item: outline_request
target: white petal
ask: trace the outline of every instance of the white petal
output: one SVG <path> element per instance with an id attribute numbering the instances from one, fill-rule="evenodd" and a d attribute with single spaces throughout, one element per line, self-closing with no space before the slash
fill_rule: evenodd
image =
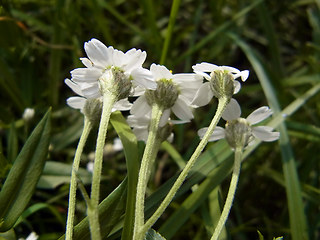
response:
<path id="1" fill-rule="evenodd" d="M 241 87 L 241 86 L 240 82 L 239 82 L 235 80 L 234 83 L 234 94 L 236 94 L 240 91 Z"/>
<path id="2" fill-rule="evenodd" d="M 99 78 L 102 74 L 102 72 L 96 68 L 79 68 L 75 69 L 70 72 L 72 76 L 72 81 L 77 82 L 93 82 L 98 81 Z"/>
<path id="3" fill-rule="evenodd" d="M 201 140 L 203 138 L 208 129 L 208 127 L 203 128 L 199 129 L 197 133 L 198 133 L 198 135 L 200 138 Z"/>
<path id="4" fill-rule="evenodd" d="M 164 79 L 162 78 L 168 79 L 172 79 L 173 77 L 172 73 L 164 66 L 162 65 L 158 65 L 153 63 L 150 68 L 150 70 L 152 74 L 153 75 L 155 80 Z"/>
<path id="5" fill-rule="evenodd" d="M 192 67 L 194 71 L 210 72 L 211 72 L 219 68 L 218 66 L 210 63 L 205 62 L 201 62 L 203 63 L 197 64 L 193 66 Z"/>
<path id="6" fill-rule="evenodd" d="M 122 99 L 118 101 L 114 104 L 112 111 L 113 112 L 118 110 L 121 111 L 126 111 L 131 110 L 129 109 L 133 106 L 132 105 L 128 100 L 129 99 Z"/>
<path id="7" fill-rule="evenodd" d="M 223 139 L 225 136 L 225 132 L 224 128 L 217 126 L 210 137 L 209 136 L 209 141 L 216 141 L 220 139 Z M 201 140 L 203 138 L 208 129 L 207 127 L 205 128 L 203 128 L 198 130 L 198 134 Z"/>
<path id="8" fill-rule="evenodd" d="M 72 89 L 73 91 L 74 92 L 79 95 L 82 96 L 83 96 L 83 94 L 81 90 L 81 87 L 79 85 L 68 79 L 64 79 L 66 80 L 64 81 L 66 85 Z"/>
<path id="9" fill-rule="evenodd" d="M 90 83 L 85 83 L 79 84 L 84 97 L 89 98 L 97 98 L 101 96 L 100 90 L 99 87 L 98 82 L 94 82 L 96 83 L 88 84 Z"/>
<path id="10" fill-rule="evenodd" d="M 180 95 L 184 97 L 187 101 L 189 105 L 190 103 L 190 106 L 193 101 L 198 91 L 200 86 L 197 88 L 186 88 L 180 89 Z"/>
<path id="11" fill-rule="evenodd" d="M 200 107 L 208 104 L 213 97 L 214 96 L 212 91 L 210 88 L 210 84 L 211 83 L 207 82 L 203 84 L 202 85 L 197 92 L 192 102 L 192 104 Z"/>
<path id="12" fill-rule="evenodd" d="M 108 66 L 112 64 L 112 57 L 113 51 L 114 51 L 112 47 L 106 47 L 103 43 L 96 39 L 89 40 L 91 41 L 86 42 L 84 47 L 87 55 L 94 65 L 95 66 L 102 68 L 106 68 Z"/>
<path id="13" fill-rule="evenodd" d="M 146 128 L 135 128 L 134 127 L 133 132 L 136 135 L 137 139 L 137 140 L 146 142 L 148 137 L 148 129 Z"/>
<path id="14" fill-rule="evenodd" d="M 225 66 L 221 66 L 220 68 L 226 71 L 233 73 L 240 73 L 240 70 L 237 69 L 233 67 Z"/>
<path id="15" fill-rule="evenodd" d="M 137 68 L 132 71 L 131 73 L 132 79 L 133 77 L 133 82 L 137 85 L 147 89 L 151 89 L 155 90 L 157 87 L 157 85 L 155 81 L 154 80 L 153 76 L 150 71 L 146 69 L 141 67 L 142 68 Z"/>
<path id="16" fill-rule="evenodd" d="M 185 73 L 180 73 L 178 74 L 174 74 L 173 76 L 174 82 L 178 83 L 179 85 L 188 87 L 190 83 L 191 84 L 193 85 L 199 83 L 200 83 L 201 85 L 203 77 L 197 74 L 191 73 L 183 74 Z"/>
<path id="17" fill-rule="evenodd" d="M 221 127 L 217 126 L 214 130 L 211 136 L 210 135 L 209 141 L 215 141 L 225 138 L 225 129 Z"/>
<path id="18" fill-rule="evenodd" d="M 85 105 L 86 99 L 82 97 L 71 97 L 67 99 L 67 104 L 71 107 L 77 109 L 83 109 L 84 105 Z"/>
<path id="19" fill-rule="evenodd" d="M 246 81 L 249 75 L 249 71 L 247 70 L 243 70 L 245 71 L 241 71 L 241 79 L 243 82 Z"/>
<path id="20" fill-rule="evenodd" d="M 115 49 L 114 48 L 113 54 L 112 65 L 115 66 L 122 68 L 127 62 L 127 59 L 125 55 L 122 51 Z"/>
<path id="21" fill-rule="evenodd" d="M 182 124 L 190 122 L 190 120 L 171 120 L 169 121 L 173 124 L 179 125 L 177 124 Z"/>
<path id="22" fill-rule="evenodd" d="M 210 81 L 211 79 L 210 75 L 204 72 L 198 71 L 195 70 L 194 72 L 198 75 L 202 76 L 203 77 L 207 80 Z"/>
<path id="23" fill-rule="evenodd" d="M 172 108 L 173 113 L 180 119 L 183 120 L 189 120 L 193 118 L 193 113 L 192 115 L 191 107 L 179 96 Z"/>
<path id="24" fill-rule="evenodd" d="M 160 119 L 160 121 L 159 126 L 162 127 L 167 124 L 168 121 L 170 116 L 171 111 L 170 109 L 166 109 L 166 111 L 165 109 Z"/>
<path id="25" fill-rule="evenodd" d="M 146 89 L 145 88 L 138 85 L 138 86 L 133 87 L 133 89 L 134 87 L 133 92 L 131 96 L 140 96 L 144 94 Z"/>
<path id="26" fill-rule="evenodd" d="M 259 108 L 250 114 L 246 119 L 251 124 L 255 124 L 260 122 L 264 120 L 270 116 L 272 115 L 272 111 L 269 107 L 265 106 Z"/>
<path id="27" fill-rule="evenodd" d="M 124 70 L 130 72 L 136 68 L 141 68 L 145 60 L 147 55 L 145 51 L 142 52 L 141 50 L 131 49 L 125 53 L 125 56 L 128 57 L 128 62 L 125 67 L 124 65 Z"/>
<path id="28" fill-rule="evenodd" d="M 130 115 L 127 117 L 127 121 L 130 126 L 134 128 L 148 128 L 150 121 L 151 115 L 151 111 L 150 114 L 146 116 L 142 117 L 138 117 L 135 115 Z"/>
<path id="29" fill-rule="evenodd" d="M 232 98 L 229 103 L 226 107 L 226 108 L 222 115 L 222 118 L 227 121 L 231 121 L 236 119 L 240 117 L 241 115 L 241 110 L 240 106 L 236 100 Z"/>
<path id="30" fill-rule="evenodd" d="M 87 58 L 80 58 L 81 62 L 88 68 L 93 67 L 93 63 Z"/>
<path id="31" fill-rule="evenodd" d="M 151 110 L 151 106 L 148 104 L 144 95 L 142 95 L 134 102 L 132 107 L 131 108 L 130 113 L 136 115 L 138 117 L 142 117 L 148 115 L 148 112 L 149 114 Z"/>
<path id="32" fill-rule="evenodd" d="M 252 134 L 257 138 L 263 141 L 269 142 L 274 141 L 280 138 L 280 133 L 278 132 L 272 132 L 273 128 L 266 126 L 259 126 L 257 127 L 253 127 L 252 130 Z"/>

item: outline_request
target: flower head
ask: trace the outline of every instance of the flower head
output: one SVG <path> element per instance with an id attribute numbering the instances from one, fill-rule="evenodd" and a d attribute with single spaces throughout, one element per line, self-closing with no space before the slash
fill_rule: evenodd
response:
<path id="1" fill-rule="evenodd" d="M 240 147 L 244 148 L 254 140 L 254 138 L 260 139 L 262 141 L 270 142 L 278 139 L 281 133 L 277 132 L 273 132 L 273 128 L 268 126 L 253 126 L 256 124 L 264 120 L 272 115 L 272 110 L 265 106 L 259 108 L 253 112 L 245 119 L 240 117 L 241 115 L 241 110 L 239 105 L 235 99 L 231 99 L 230 103 L 227 106 L 222 116 L 223 119 L 227 121 L 225 128 L 220 127 L 216 127 L 212 135 L 210 136 L 209 141 L 215 141 L 224 138 L 226 138 L 227 141 L 232 148 Z M 207 128 L 203 128 L 198 131 L 198 135 L 202 138 L 207 130 Z"/>
<path id="2" fill-rule="evenodd" d="M 239 92 L 241 85 L 236 79 L 240 77 L 243 82 L 248 78 L 249 72 L 248 70 L 241 71 L 235 68 L 227 66 L 219 66 L 209 63 L 203 62 L 195 65 L 191 68 L 193 68 L 194 72 L 204 77 L 209 82 L 205 82 L 199 89 L 192 103 L 199 106 L 203 106 L 209 103 L 213 96 L 217 97 L 218 99 L 222 97 L 226 97 L 231 100 L 233 94 Z"/>
<path id="3" fill-rule="evenodd" d="M 145 88 L 150 88 L 152 89 L 156 87 L 151 75 L 147 69 L 141 68 L 146 58 L 146 52 L 140 50 L 132 49 L 124 53 L 111 47 L 106 47 L 103 43 L 96 39 L 92 39 L 85 43 L 84 47 L 88 58 L 81 58 L 82 63 L 85 65 L 85 68 L 78 68 L 71 71 L 72 81 L 78 84 L 84 97 L 88 98 L 99 98 L 105 91 L 109 91 L 117 95 L 119 100 L 128 97 L 136 86 L 141 86 Z"/>
<path id="4" fill-rule="evenodd" d="M 133 128 L 132 130 L 133 132 L 136 136 L 139 141 L 142 141 L 147 142 L 150 120 L 151 122 L 151 115 L 142 116 L 130 115 L 129 115 L 127 119 L 128 124 Z M 159 138 L 161 142 L 166 140 L 171 141 L 173 140 L 172 126 L 175 124 L 182 123 L 182 121 L 172 121 L 169 119 L 165 121 L 164 122 L 164 118 L 162 118 L 159 125 L 158 132 L 158 138 Z"/>
<path id="5" fill-rule="evenodd" d="M 156 90 L 148 90 L 144 91 L 144 95 L 140 96 L 134 103 L 130 112 L 138 117 L 146 116 L 151 114 L 151 108 L 154 103 L 164 109 L 162 118 L 165 122 L 169 119 L 171 111 L 180 119 L 184 121 L 189 121 L 193 118 L 192 107 L 194 107 L 191 103 L 195 94 L 202 83 L 202 77 L 195 74 L 172 74 L 165 66 L 152 64 L 150 70 L 153 76 L 153 79 L 157 86 Z"/>
<path id="6" fill-rule="evenodd" d="M 94 98 L 86 98 L 81 89 L 80 85 L 74 82 L 69 79 L 65 79 L 65 84 L 71 88 L 75 93 L 79 95 L 80 96 L 74 96 L 67 99 L 67 104 L 71 107 L 75 109 L 79 109 L 84 115 L 90 119 L 90 121 L 96 122 L 100 119 L 102 108 L 102 97 Z M 121 99 L 115 103 L 112 109 L 112 112 L 119 110 L 122 111 L 128 110 L 131 108 L 132 104 L 126 99 Z"/>

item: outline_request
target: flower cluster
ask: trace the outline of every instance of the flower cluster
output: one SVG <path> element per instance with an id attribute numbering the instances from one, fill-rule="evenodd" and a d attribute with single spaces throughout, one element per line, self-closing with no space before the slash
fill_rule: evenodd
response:
<path id="1" fill-rule="evenodd" d="M 235 134 L 245 134 L 247 140 L 241 144 L 246 145 L 255 137 L 265 141 L 273 141 L 279 136 L 268 127 L 253 127 L 252 124 L 258 123 L 254 117 L 259 113 L 270 116 L 272 112 L 264 107 L 255 111 L 246 119 L 240 121 L 240 108 L 232 96 L 240 91 L 241 85 L 238 78 L 245 82 L 249 75 L 249 70 L 241 71 L 235 68 L 226 66 L 219 66 L 205 62 L 193 66 L 194 73 L 182 73 L 174 74 L 164 66 L 153 63 L 148 70 L 142 66 L 146 58 L 146 52 L 134 48 L 124 53 L 111 47 L 107 47 L 97 39 L 92 39 L 83 45 L 88 58 L 80 58 L 85 68 L 77 68 L 71 71 L 71 80 L 66 78 L 65 82 L 78 96 L 67 98 L 67 104 L 76 109 L 80 109 L 90 120 L 95 121 L 100 117 L 104 93 L 109 92 L 117 95 L 117 100 L 113 106 L 112 111 L 121 110 L 119 111 L 131 110 L 128 122 L 139 140 L 147 141 L 148 131 L 151 119 L 151 111 L 154 104 L 158 105 L 163 111 L 159 125 L 159 133 L 163 138 L 172 137 L 171 133 L 172 125 L 189 122 L 194 117 L 193 109 L 208 104 L 213 97 L 220 99 L 225 97 L 230 103 L 224 113 L 223 118 L 228 121 L 225 131 L 218 126 L 210 138 L 211 141 L 223 138 L 235 138 Z M 133 104 L 128 100 L 129 95 L 138 97 Z M 203 138 L 206 128 L 199 130 L 199 136 Z M 246 127 L 241 130 L 248 133 L 239 132 L 239 124 Z M 229 139 L 230 146 L 234 147 L 234 143 Z M 236 132 L 230 134 L 231 129 Z"/>

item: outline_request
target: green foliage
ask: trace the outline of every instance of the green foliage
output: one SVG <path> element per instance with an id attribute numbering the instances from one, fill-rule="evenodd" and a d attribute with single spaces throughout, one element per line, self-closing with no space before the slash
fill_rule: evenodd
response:
<path id="1" fill-rule="evenodd" d="M 8 230 L 12 227 L 27 205 L 31 198 L 44 166 L 47 156 L 51 126 L 50 125 L 50 109 L 39 123 L 25 144 L 12 166 L 0 193 L 0 212 L 1 224 L 0 229 L 2 232 Z"/>
<path id="2" fill-rule="evenodd" d="M 204 61 L 250 70 L 250 75 L 235 98 L 240 102 L 244 117 L 262 104 L 271 106 L 275 114 L 266 125 L 277 127 L 281 134 L 280 146 L 276 143 L 267 143 L 251 146 L 246 151 L 235 202 L 225 229 L 226 239 L 257 239 L 258 228 L 267 240 L 281 235 L 285 239 L 319 239 L 320 215 L 318 209 L 320 196 L 318 147 L 320 138 L 319 130 L 320 122 L 319 88 L 320 78 L 320 1 L 285 0 L 281 1 L 218 0 L 162 1 L 143 0 L 139 1 L 110 0 L 76 1 L 51 0 L 47 1 L 25 0 L 20 1 L 2 1 L 0 7 L 0 140 L 0 215 L 5 221 L 1 227 L 2 232 L 14 226 L 10 233 L 15 238 L 26 237 L 33 229 L 44 239 L 56 239 L 64 234 L 64 221 L 66 217 L 68 188 L 73 154 L 82 128 L 83 120 L 80 113 L 67 107 L 64 100 L 74 94 L 62 83 L 72 69 L 82 66 L 79 58 L 84 56 L 83 43 L 94 37 L 109 45 L 125 51 L 134 47 L 144 49 L 148 54 L 145 66 L 149 67 L 151 63 L 163 63 L 175 73 L 192 71 L 191 65 Z M 159 233 L 169 239 L 209 239 L 216 216 L 223 204 L 228 187 L 233 153 L 223 140 L 208 145 L 169 207 L 147 236 Z M 135 192 L 141 150 L 143 145 L 137 142 L 121 113 L 113 113 L 107 139 L 108 147 L 113 139 L 119 135 L 124 146 L 124 151 L 118 152 L 110 150 L 105 157 L 101 190 L 102 201 L 100 207 L 105 239 L 130 239 L 132 233 Z M 199 141 L 196 132 L 200 127 L 208 126 L 217 105 L 213 100 L 210 105 L 196 110 L 193 123 L 174 127 L 175 137 L 172 143 L 163 143 L 147 190 L 146 217 L 150 216 L 163 198 Z M 89 234 L 84 201 L 78 193 L 75 235 L 77 239 L 88 239 Z M 96 131 L 92 131 L 85 148 L 79 173 L 84 183 L 90 183 L 90 174 L 85 168 L 95 147 Z M 39 117 L 50 106 L 52 106 L 52 137 L 50 142 L 49 161 L 44 166 L 44 161 L 47 157 L 48 141 L 44 134 L 49 129 L 49 117 L 37 127 L 38 135 L 33 134 L 26 140 Z M 28 123 L 24 122 L 21 117 L 25 107 L 33 107 L 36 111 L 35 119 Z M 32 176 L 32 187 L 25 187 L 29 182 L 25 176 Z M 29 162 L 24 166 L 17 166 L 22 161 Z M 28 194 L 21 194 L 22 189 L 28 189 Z M 36 161 L 36 157 L 42 155 L 41 161 Z"/>

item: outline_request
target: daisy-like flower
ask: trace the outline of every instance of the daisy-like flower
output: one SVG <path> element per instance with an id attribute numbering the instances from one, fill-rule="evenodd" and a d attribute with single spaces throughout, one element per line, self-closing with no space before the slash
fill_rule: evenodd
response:
<path id="1" fill-rule="evenodd" d="M 214 96 L 218 98 L 218 99 L 225 96 L 229 98 L 229 99 L 241 89 L 241 85 L 236 79 L 240 77 L 243 82 L 248 78 L 249 72 L 248 70 L 241 71 L 235 68 L 227 66 L 219 66 L 204 62 L 192 66 L 194 72 L 204 77 L 209 82 L 205 82 L 199 89 L 192 103 L 201 106 L 207 105 Z"/>
<path id="2" fill-rule="evenodd" d="M 202 84 L 202 77 L 196 74 L 191 73 L 189 74 L 172 74 L 165 66 L 152 64 L 150 70 L 154 78 L 153 80 L 157 85 L 156 90 L 146 90 L 143 95 L 138 98 L 134 103 L 130 111 L 130 113 L 139 118 L 140 117 L 151 115 L 151 108 L 153 104 L 156 104 L 164 109 L 163 116 L 162 114 L 161 122 L 167 122 L 170 116 L 171 111 L 180 119 L 184 121 L 189 121 L 193 118 L 192 107 L 197 107 L 191 104 L 195 94 Z"/>
<path id="3" fill-rule="evenodd" d="M 241 115 L 241 110 L 239 105 L 235 99 L 231 99 L 222 116 L 223 119 L 227 121 L 225 128 L 220 127 L 216 127 L 213 133 L 209 139 L 209 141 L 215 141 L 224 138 L 226 138 L 227 141 L 232 148 L 240 147 L 244 148 L 249 144 L 256 138 L 262 141 L 270 142 L 278 139 L 281 133 L 277 132 L 273 132 L 274 128 L 267 126 L 253 126 L 256 124 L 264 120 L 272 115 L 272 111 L 268 106 L 261 107 L 254 111 L 245 119 L 240 117 Z M 198 131 L 198 135 L 202 138 L 207 130 L 207 128 L 203 128 Z"/>
<path id="4" fill-rule="evenodd" d="M 137 117 L 136 115 L 129 115 L 127 119 L 129 126 L 133 128 L 132 130 L 135 135 L 136 135 L 137 139 L 137 140 L 147 142 L 148 136 L 149 125 L 151 120 L 151 114 L 147 114 L 149 115 Z M 180 124 L 186 122 L 184 121 L 172 121 L 169 119 L 163 120 L 166 118 L 162 118 L 160 121 L 158 132 L 158 136 L 161 142 L 165 140 L 172 142 L 173 138 L 172 127 L 173 124 Z"/>
<path id="5" fill-rule="evenodd" d="M 127 98 L 132 91 L 137 85 L 149 89 L 154 89 L 156 86 L 152 79 L 150 72 L 147 69 L 141 68 L 146 58 L 146 52 L 140 50 L 132 49 L 124 53 L 111 47 L 106 47 L 103 43 L 96 39 L 92 39 L 84 44 L 84 48 L 88 58 L 81 58 L 82 63 L 85 65 L 85 68 L 78 68 L 71 71 L 72 78 L 71 80 L 79 86 L 84 97 L 89 99 L 92 98 L 99 98 L 106 91 L 116 92 L 118 100 Z"/>
<path id="6" fill-rule="evenodd" d="M 67 104 L 71 107 L 75 109 L 79 109 L 82 113 L 94 121 L 100 119 L 102 106 L 102 98 L 101 96 L 97 98 L 91 98 L 87 99 L 83 93 L 81 89 L 80 85 L 74 82 L 69 79 L 65 79 L 65 84 L 71 88 L 78 96 L 74 96 L 67 99 Z M 129 99 L 122 99 L 118 101 L 113 105 L 112 112 L 119 110 L 122 111 L 130 110 L 130 109 L 132 105 L 128 100 Z"/>

